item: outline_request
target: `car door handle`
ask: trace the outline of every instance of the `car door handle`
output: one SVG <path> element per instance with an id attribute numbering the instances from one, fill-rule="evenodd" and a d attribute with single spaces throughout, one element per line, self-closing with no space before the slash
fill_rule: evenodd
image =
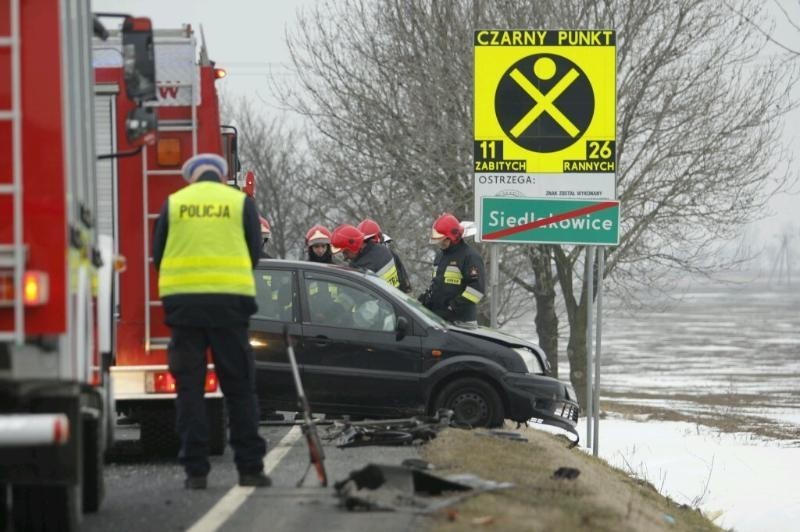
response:
<path id="1" fill-rule="evenodd" d="M 318 335 L 313 338 L 312 341 L 316 346 L 323 347 L 328 345 L 331 343 L 331 339 L 323 335 Z"/>

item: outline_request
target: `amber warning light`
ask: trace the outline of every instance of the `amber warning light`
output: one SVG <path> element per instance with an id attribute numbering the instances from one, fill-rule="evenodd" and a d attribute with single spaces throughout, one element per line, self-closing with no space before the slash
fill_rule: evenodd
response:
<path id="1" fill-rule="evenodd" d="M 25 306 L 38 306 L 46 304 L 49 298 L 49 277 L 47 272 L 31 270 L 24 272 L 22 282 L 22 298 Z M 14 302 L 15 289 L 13 272 L 4 272 L 0 274 L 0 304 L 10 305 Z"/>
<path id="2" fill-rule="evenodd" d="M 227 76 L 227 73 L 225 69 L 221 68 L 216 68 L 215 67 L 214 72 L 215 79 L 221 79 Z"/>

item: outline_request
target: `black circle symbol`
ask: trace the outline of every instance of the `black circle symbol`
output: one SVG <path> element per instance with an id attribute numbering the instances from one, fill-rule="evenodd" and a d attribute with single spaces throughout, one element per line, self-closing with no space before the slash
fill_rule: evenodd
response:
<path id="1" fill-rule="evenodd" d="M 502 76 L 495 92 L 495 111 L 499 124 L 510 140 L 521 147 L 534 152 L 549 153 L 564 149 L 577 142 L 586 131 L 592 119 L 595 105 L 593 89 L 588 77 L 580 67 L 567 58 L 551 54 L 535 54 L 521 59 L 512 65 Z"/>

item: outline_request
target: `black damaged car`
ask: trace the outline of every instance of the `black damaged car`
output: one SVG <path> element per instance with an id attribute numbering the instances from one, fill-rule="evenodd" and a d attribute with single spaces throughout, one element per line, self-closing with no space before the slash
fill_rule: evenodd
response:
<path id="1" fill-rule="evenodd" d="M 574 432 L 579 410 L 573 388 L 551 377 L 544 353 L 536 345 L 489 328 L 465 329 L 448 323 L 373 274 L 337 266 L 296 261 L 262 260 L 255 271 L 259 312 L 251 318 L 250 341 L 254 351 L 259 402 L 262 410 L 295 410 L 296 396 L 282 333 L 285 323 L 293 340 L 304 387 L 314 413 L 339 414 L 377 418 L 431 414 L 440 408 L 450 408 L 457 423 L 473 426 L 499 427 L 505 419 L 521 422 L 532 420 Z"/>

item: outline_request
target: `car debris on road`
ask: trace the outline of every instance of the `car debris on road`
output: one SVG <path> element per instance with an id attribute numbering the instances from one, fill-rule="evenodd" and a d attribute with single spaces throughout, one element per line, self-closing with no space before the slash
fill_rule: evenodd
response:
<path id="1" fill-rule="evenodd" d="M 483 492 L 514 487 L 513 483 L 486 480 L 471 474 L 462 474 L 443 477 L 415 467 L 377 464 L 372 463 L 361 469 L 351 472 L 347 479 L 337 482 L 334 487 L 340 500 L 340 506 L 349 510 L 400 511 L 423 513 L 434 512 L 453 505 L 463 499 Z"/>
<path id="2" fill-rule="evenodd" d="M 452 425 L 453 411 L 448 409 L 439 409 L 434 416 L 414 416 L 409 418 L 352 422 L 346 417 L 341 421 L 334 421 L 332 426 L 328 427 L 325 437 L 326 441 L 333 441 L 338 448 L 343 448 L 373 445 L 395 446 L 400 445 L 422 444 L 436 437 L 439 431 Z"/>

